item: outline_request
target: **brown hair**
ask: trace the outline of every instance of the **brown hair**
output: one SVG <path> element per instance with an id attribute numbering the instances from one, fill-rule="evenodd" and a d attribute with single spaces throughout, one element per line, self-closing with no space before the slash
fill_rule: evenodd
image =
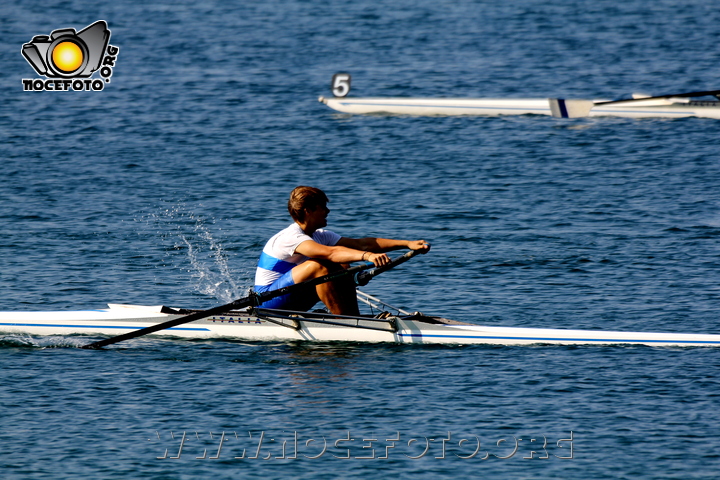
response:
<path id="1" fill-rule="evenodd" d="M 317 188 L 305 186 L 298 186 L 291 192 L 288 204 L 288 210 L 292 218 L 296 221 L 301 222 L 305 220 L 305 210 L 312 210 L 321 205 L 326 205 L 329 201 L 325 193 L 321 190 Z"/>

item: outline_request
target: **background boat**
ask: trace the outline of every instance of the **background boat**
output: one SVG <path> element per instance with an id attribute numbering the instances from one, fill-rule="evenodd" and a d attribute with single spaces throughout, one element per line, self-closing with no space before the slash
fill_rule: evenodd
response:
<path id="1" fill-rule="evenodd" d="M 494 99 L 482 98 L 406 98 L 402 97 L 388 98 L 319 97 L 320 102 L 339 112 L 355 114 L 384 114 L 422 116 L 452 116 L 543 115 L 562 118 L 600 117 L 651 118 L 683 118 L 688 117 L 711 118 L 720 118 L 720 101 L 715 97 L 720 91 L 707 91 L 651 97 L 637 94 L 635 98 L 620 100 L 570 100 L 554 98 L 498 98 Z M 710 97 L 701 101 L 696 97 Z"/>

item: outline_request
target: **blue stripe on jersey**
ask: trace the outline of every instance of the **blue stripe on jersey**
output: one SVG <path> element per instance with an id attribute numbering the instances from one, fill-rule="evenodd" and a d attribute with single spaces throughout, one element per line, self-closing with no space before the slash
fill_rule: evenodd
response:
<path id="1" fill-rule="evenodd" d="M 284 261 L 273 257 L 267 254 L 263 251 L 261 254 L 258 264 L 258 267 L 263 269 L 268 270 L 282 274 L 287 272 L 296 266 L 296 264 L 289 262 Z"/>

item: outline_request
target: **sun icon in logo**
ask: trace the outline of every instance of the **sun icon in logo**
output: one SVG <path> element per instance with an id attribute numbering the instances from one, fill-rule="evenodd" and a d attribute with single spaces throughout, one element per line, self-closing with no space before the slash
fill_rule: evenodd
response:
<path id="1" fill-rule="evenodd" d="M 75 72 L 77 70 L 82 66 L 84 58 L 84 53 L 80 46 L 74 42 L 70 41 L 63 41 L 55 46 L 52 52 L 52 63 L 61 71 L 67 73 Z"/>

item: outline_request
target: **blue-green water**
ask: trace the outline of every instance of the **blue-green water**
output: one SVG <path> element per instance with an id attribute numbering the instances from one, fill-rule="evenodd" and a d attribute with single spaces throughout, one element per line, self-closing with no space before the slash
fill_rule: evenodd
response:
<path id="1" fill-rule="evenodd" d="M 417 96 L 610 98 L 634 91 L 658 94 L 716 88 L 719 75 L 720 11 L 711 1 L 519 2 L 250 2 L 31 2 L 1 6 L 0 132 L 0 310 L 66 310 L 101 308 L 108 302 L 207 308 L 244 295 L 253 282 L 255 262 L 266 239 L 289 222 L 285 207 L 288 192 L 299 183 L 319 186 L 331 196 L 330 228 L 344 235 L 427 239 L 433 251 L 373 281 L 367 291 L 399 306 L 473 323 L 515 326 L 718 333 L 720 208 L 717 120 L 556 119 L 543 117 L 427 118 L 340 115 L 317 102 L 338 70 L 353 73 L 353 96 Z M 699 348 L 596 347 L 431 347 L 351 344 L 282 344 L 142 338 L 95 352 L 77 349 L 93 337 L 32 337 L 0 333 L 0 466 L 3 478 L 469 478 L 715 478 L 720 466 L 718 373 L 720 350 Z M 101 92 L 23 92 L 21 79 L 38 77 L 20 53 L 22 44 L 59 28 L 80 28 L 106 19 L 119 52 L 111 80 Z"/>

